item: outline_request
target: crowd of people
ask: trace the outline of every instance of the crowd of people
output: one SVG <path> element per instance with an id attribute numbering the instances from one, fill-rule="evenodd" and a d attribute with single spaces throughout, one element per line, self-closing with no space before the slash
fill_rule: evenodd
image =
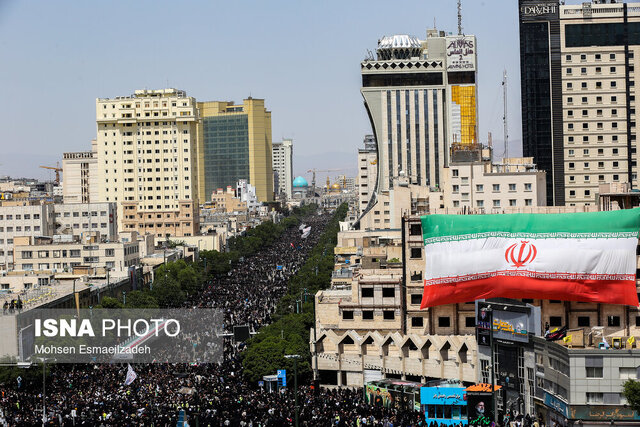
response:
<path id="1" fill-rule="evenodd" d="M 51 365 L 47 380 L 46 403 L 47 425 L 176 426 L 181 416 L 189 420 L 189 425 L 216 426 L 286 426 L 295 424 L 295 391 L 292 386 L 271 394 L 242 379 L 239 345 L 226 338 L 224 346 L 224 361 L 218 364 L 133 364 L 137 377 L 129 386 L 124 384 L 128 366 L 120 364 L 70 365 Z M 286 293 L 288 279 L 299 270 L 324 230 L 331 216 L 314 214 L 304 220 L 312 229 L 304 239 L 297 227 L 288 228 L 274 244 L 241 261 L 226 275 L 212 280 L 198 296 L 189 301 L 189 307 L 221 308 L 224 312 L 225 330 L 230 331 L 234 325 L 249 325 L 253 332 L 270 323 L 278 301 Z M 417 411 L 402 411 L 368 405 L 364 400 L 362 390 L 344 389 L 319 389 L 304 385 L 298 387 L 299 425 L 307 426 L 429 426 L 428 421 Z M 40 424 L 42 419 L 42 384 L 0 384 L 0 425 L 25 426 Z"/>

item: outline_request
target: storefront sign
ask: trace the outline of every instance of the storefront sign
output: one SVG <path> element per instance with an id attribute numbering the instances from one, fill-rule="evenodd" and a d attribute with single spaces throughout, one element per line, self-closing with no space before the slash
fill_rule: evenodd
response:
<path id="1" fill-rule="evenodd" d="M 565 417 L 568 417 L 568 408 L 567 404 L 558 398 L 552 395 L 547 392 L 544 392 L 545 398 L 544 400 L 547 407 L 551 408 Z"/>
<path id="2" fill-rule="evenodd" d="M 466 400 L 465 389 L 461 387 L 420 387 L 420 403 L 423 405 L 435 404 L 446 405 L 466 405 Z"/>
<path id="3" fill-rule="evenodd" d="M 609 405 L 572 406 L 570 409 L 568 418 L 575 419 L 599 421 L 598 420 L 608 421 L 613 420 L 640 420 L 640 415 L 635 411 L 630 408 L 621 406 Z"/>

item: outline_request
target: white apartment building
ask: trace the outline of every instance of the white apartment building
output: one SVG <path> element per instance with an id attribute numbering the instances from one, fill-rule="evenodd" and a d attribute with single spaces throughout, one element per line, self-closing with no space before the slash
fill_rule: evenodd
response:
<path id="1" fill-rule="evenodd" d="M 92 151 L 63 153 L 62 170 L 63 168 L 63 179 L 62 194 L 64 203 L 86 203 L 98 201 L 98 177 L 97 170 L 98 162 L 96 150 L 97 143 L 94 139 L 92 142 Z"/>
<path id="2" fill-rule="evenodd" d="M 197 163 L 194 159 L 197 151 L 197 131 L 198 111 L 195 99 L 187 96 L 185 91 L 174 89 L 158 90 L 137 90 L 133 95 L 113 98 L 96 100 L 97 144 L 97 172 L 99 185 L 98 196 L 100 202 L 118 202 L 119 229 L 123 231 L 137 231 L 142 234 L 149 233 L 161 235 L 186 236 L 195 235 L 198 231 L 198 187 Z"/>
<path id="3" fill-rule="evenodd" d="M 114 241 L 118 240 L 118 231 L 117 224 L 118 220 L 117 211 L 117 204 L 114 202 L 105 202 L 103 203 L 72 203 L 58 204 L 54 205 L 55 215 L 55 234 L 80 236 L 89 232 L 99 232 L 101 236 L 110 241 Z"/>
<path id="4" fill-rule="evenodd" d="M 127 272 L 129 267 L 139 264 L 140 255 L 139 250 L 139 244 L 137 240 L 126 242 L 108 242 L 99 240 L 96 235 L 65 242 L 60 242 L 48 237 L 16 237 L 14 244 L 14 271 L 26 271 L 38 273 L 45 272 L 69 272 L 75 267 L 87 267 L 106 268 L 118 273 Z"/>
<path id="5" fill-rule="evenodd" d="M 474 161 L 467 161 L 457 162 L 455 152 L 449 167 L 444 169 L 444 182 L 443 193 L 444 205 L 447 213 L 499 213 L 525 208 L 537 207 L 546 205 L 546 185 L 545 172 L 537 170 L 532 158 L 524 158 L 504 159 L 502 164 L 491 164 L 489 150 L 485 150 L 488 156 Z M 440 212 L 434 207 L 432 213 Z"/>
<path id="6" fill-rule="evenodd" d="M 283 139 L 283 142 L 274 142 L 272 145 L 272 165 L 274 173 L 274 190 L 276 195 L 284 193 L 288 199 L 292 199 L 292 188 L 293 178 L 292 163 L 293 141 L 292 139 Z"/>
<path id="7" fill-rule="evenodd" d="M 52 236 L 54 231 L 54 205 L 50 204 L 36 205 L 8 206 L 0 206 L 0 270 L 8 271 L 14 269 L 14 239 L 19 236 L 37 237 L 40 236 Z"/>

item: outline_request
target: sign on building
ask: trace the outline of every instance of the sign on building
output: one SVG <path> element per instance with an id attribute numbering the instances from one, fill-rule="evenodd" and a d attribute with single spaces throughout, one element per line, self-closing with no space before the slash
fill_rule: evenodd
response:
<path id="1" fill-rule="evenodd" d="M 476 42 L 474 36 L 454 36 L 446 37 L 446 53 L 447 71 L 475 71 L 476 67 Z"/>

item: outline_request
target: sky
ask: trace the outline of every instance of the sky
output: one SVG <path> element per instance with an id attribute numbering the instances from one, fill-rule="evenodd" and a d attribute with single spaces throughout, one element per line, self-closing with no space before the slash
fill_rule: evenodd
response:
<path id="1" fill-rule="evenodd" d="M 180 88 L 199 101 L 230 100 L 240 104 L 246 97 L 263 98 L 272 115 L 273 142 L 289 137 L 294 139 L 294 174 L 309 177 L 307 169 L 343 169 L 348 176 L 356 175 L 356 156 L 365 134 L 372 133 L 360 92 L 361 83 L 360 64 L 369 50 L 375 52 L 378 39 L 385 35 L 408 34 L 425 39 L 427 27 L 457 33 L 457 0 L 388 1 L 368 0 L 328 0 L 144 1 L 32 1 L 0 0 L 0 78 L 4 85 L 0 101 L 0 176 L 53 179 L 53 172 L 37 167 L 61 162 L 63 151 L 90 151 L 90 140 L 96 137 L 95 99 L 130 95 L 137 89 Z M 502 73 L 508 71 L 508 114 L 510 155 L 521 155 L 520 73 L 517 4 L 516 0 L 462 0 L 463 33 L 476 35 L 478 46 L 478 98 L 480 142 L 486 143 L 488 131 L 493 133 L 493 145 L 503 147 L 503 126 Z"/>

